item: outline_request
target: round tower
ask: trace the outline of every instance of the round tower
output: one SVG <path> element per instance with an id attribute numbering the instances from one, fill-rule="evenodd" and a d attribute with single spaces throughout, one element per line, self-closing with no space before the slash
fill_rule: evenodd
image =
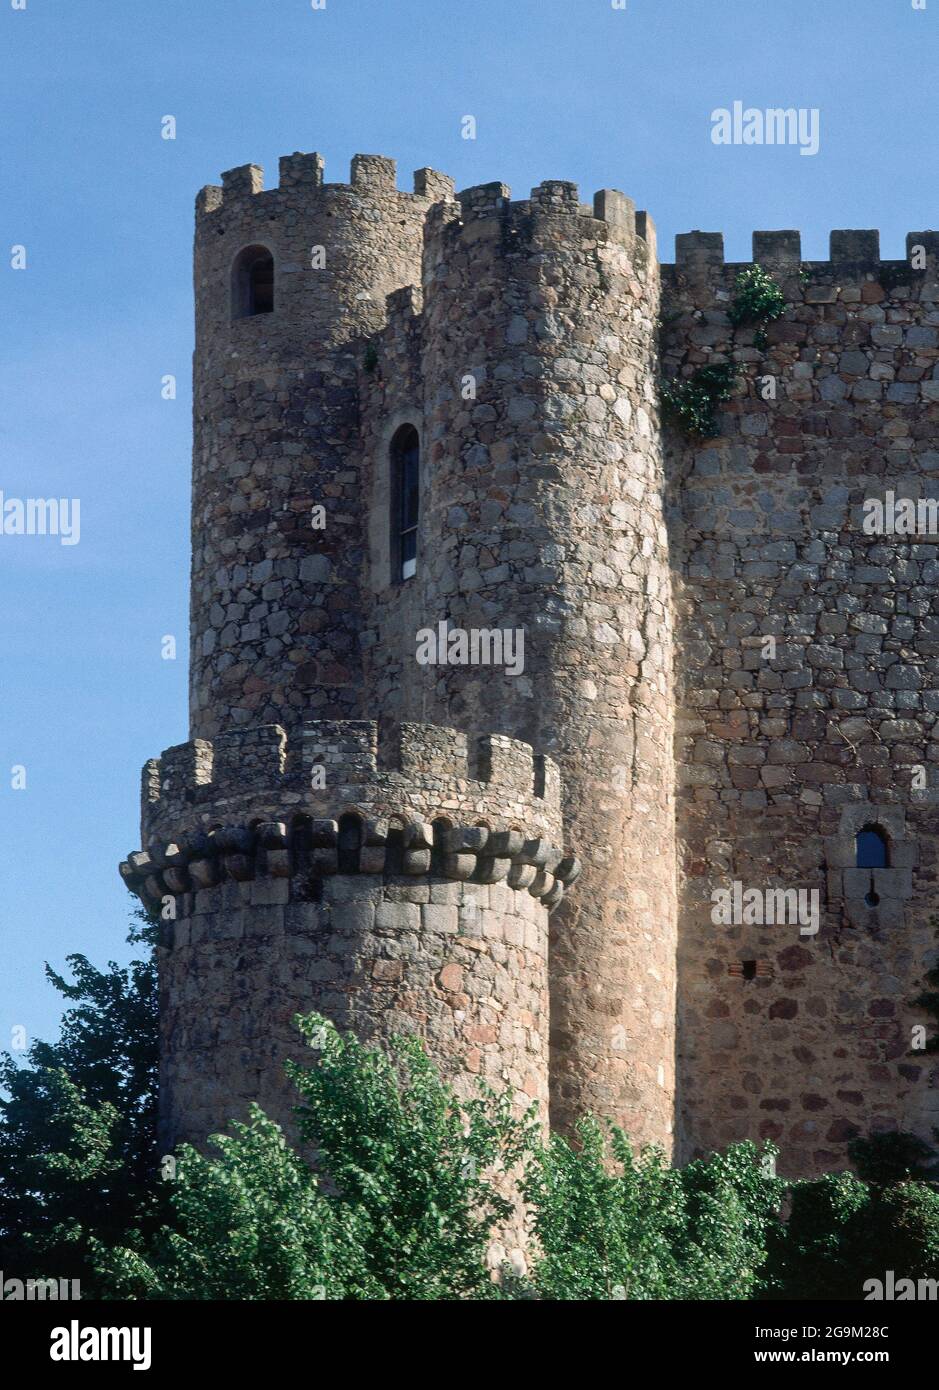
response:
<path id="1" fill-rule="evenodd" d="M 548 751 L 561 767 L 565 838 L 585 866 L 579 891 L 551 917 L 552 1119 L 563 1128 L 586 1109 L 622 1124 L 635 1139 L 672 1147 L 676 934 L 670 588 L 656 401 L 659 286 L 652 222 L 619 192 L 604 189 L 585 207 L 571 183 L 547 182 L 534 190 L 530 201 L 513 204 L 500 183 L 475 188 L 429 211 L 424 252 L 422 360 L 426 465 L 418 547 L 422 623 L 469 633 L 466 661 L 458 643 L 414 671 L 402 695 L 405 717 L 445 720 L 471 731 L 496 730 Z M 492 638 L 483 638 L 473 659 L 472 632 L 503 633 L 502 662 L 494 661 Z"/>
<path id="2" fill-rule="evenodd" d="M 316 154 L 295 154 L 280 161 L 280 187 L 264 192 L 262 169 L 251 164 L 222 175 L 222 186 L 204 188 L 197 199 L 195 249 L 194 461 L 193 466 L 191 630 L 191 737 L 209 737 L 225 729 L 274 721 L 289 727 L 309 715 L 356 716 L 363 711 L 359 643 L 364 514 L 358 456 L 357 374 L 366 338 L 384 325 L 387 294 L 419 279 L 424 215 L 434 200 L 452 193 L 452 181 L 428 169 L 416 172 L 413 194 L 396 191 L 394 161 L 377 156 L 355 155 L 349 184 L 323 184 L 323 160 Z"/>
<path id="3" fill-rule="evenodd" d="M 169 750 L 143 770 L 142 847 L 120 867 L 127 884 L 160 913 L 160 1129 L 163 1146 L 202 1141 L 256 1101 L 286 1125 L 296 1099 L 282 1072 L 286 1058 L 309 1059 L 292 1019 L 316 1010 L 367 1040 L 416 1029 L 443 1072 L 467 1095 L 478 1076 L 547 1112 L 547 917 L 580 867 L 563 854 L 557 767 L 522 742 L 480 729 L 477 737 L 423 721 L 378 728 L 362 672 L 363 585 L 368 581 L 368 468 L 364 458 L 359 390 L 366 356 L 387 320 L 387 304 L 418 278 L 425 213 L 453 184 L 429 169 L 417 172 L 413 195 L 396 192 L 392 160 L 356 155 L 349 185 L 323 185 L 320 157 L 297 154 L 281 162 L 281 187 L 265 193 L 255 165 L 233 171 L 200 195 L 197 213 L 192 602 L 191 741 Z"/>
<path id="4" fill-rule="evenodd" d="M 286 1059 L 310 1060 L 293 1018 L 314 1009 L 367 1041 L 415 1031 L 460 1095 L 473 1095 L 477 1077 L 513 1094 L 522 1109 L 535 1102 L 546 1117 L 548 1089 L 548 915 L 580 868 L 562 855 L 558 769 L 520 742 L 500 736 L 483 738 L 472 751 L 465 735 L 449 728 L 406 724 L 386 741 L 374 721 L 304 721 L 291 737 L 278 725 L 239 730 L 172 748 L 144 768 L 142 818 L 145 848 L 120 865 L 126 883 L 165 918 L 160 959 L 160 1136 L 165 1149 L 219 1131 L 255 1101 L 288 1129 L 297 1096 L 282 1072 Z"/>

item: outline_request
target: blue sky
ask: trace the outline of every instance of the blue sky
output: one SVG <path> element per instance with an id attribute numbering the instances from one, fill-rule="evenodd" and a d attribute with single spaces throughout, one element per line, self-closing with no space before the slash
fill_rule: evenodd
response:
<path id="1" fill-rule="evenodd" d="M 279 154 L 316 149 L 326 156 L 328 179 L 342 181 L 355 151 L 397 157 L 403 188 L 414 168 L 427 164 L 453 174 L 459 187 L 499 179 L 521 197 L 545 177 L 576 180 L 585 201 L 598 187 L 619 187 L 653 213 L 663 259 L 671 259 L 674 234 L 695 228 L 724 231 L 729 259 L 748 259 L 753 228 L 800 228 L 805 258 L 825 258 L 831 227 L 880 227 L 884 256 L 902 256 L 905 232 L 939 226 L 937 175 L 939 0 L 918 11 L 909 0 L 627 0 L 623 11 L 607 0 L 329 0 L 321 11 L 305 0 L 25 0 L 0 0 L 0 490 L 8 497 L 78 497 L 82 540 L 68 548 L 53 537 L 0 537 L 0 1048 L 21 1025 L 29 1037 L 54 1035 L 61 1007 L 41 968 L 75 950 L 123 961 L 129 904 L 115 865 L 137 842 L 139 768 L 146 758 L 186 738 L 186 651 L 189 501 L 192 204 L 197 189 L 238 163 L 261 162 L 274 185 Z M 792 148 L 719 148 L 710 143 L 710 113 L 739 99 L 747 105 L 820 108 L 821 149 L 809 159 Z M 165 374 L 179 377 L 177 400 L 160 399 Z M 166 633 L 179 640 L 177 661 L 160 657 Z M 11 789 L 12 765 L 26 766 L 26 790 Z M 27 248 L 26 270 L 9 267 L 14 244 Z M 177 118 L 177 140 L 160 139 L 165 115 Z M 476 116 L 477 140 L 462 139 L 461 118 Z"/>

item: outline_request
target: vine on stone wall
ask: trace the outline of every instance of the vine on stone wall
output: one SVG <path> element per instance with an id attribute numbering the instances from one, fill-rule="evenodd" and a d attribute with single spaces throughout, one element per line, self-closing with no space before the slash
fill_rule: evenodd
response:
<path id="1" fill-rule="evenodd" d="M 767 343 L 765 328 L 768 323 L 782 316 L 787 306 L 784 294 L 778 284 L 758 263 L 737 275 L 735 286 L 735 297 L 728 313 L 731 323 L 736 327 L 753 324 L 757 325 L 755 345 L 762 349 Z"/>
<path id="2" fill-rule="evenodd" d="M 719 430 L 716 412 L 718 405 L 731 397 L 737 380 L 737 373 L 731 362 L 704 366 L 699 369 L 689 378 L 660 383 L 660 401 L 664 418 L 672 422 L 687 435 L 708 438 L 716 436 Z"/>
<path id="3" fill-rule="evenodd" d="M 713 438 L 719 433 L 717 407 L 732 396 L 737 382 L 737 373 L 731 362 L 707 364 L 688 377 L 660 383 L 660 400 L 663 416 L 689 437 Z M 783 291 L 770 274 L 757 263 L 738 274 L 735 284 L 735 295 L 727 315 L 734 329 L 755 324 L 754 345 L 761 350 L 767 346 L 766 324 L 782 316 L 787 306 Z"/>

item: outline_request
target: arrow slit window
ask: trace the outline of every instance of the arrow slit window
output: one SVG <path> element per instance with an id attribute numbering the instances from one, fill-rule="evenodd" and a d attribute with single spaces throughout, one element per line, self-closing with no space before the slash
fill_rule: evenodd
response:
<path id="1" fill-rule="evenodd" d="M 395 435 L 391 444 L 392 487 L 391 492 L 391 541 L 393 564 L 393 577 L 396 582 L 403 582 L 415 576 L 416 568 L 420 484 L 419 480 L 420 458 L 420 442 L 417 430 L 412 425 L 404 425 Z"/>

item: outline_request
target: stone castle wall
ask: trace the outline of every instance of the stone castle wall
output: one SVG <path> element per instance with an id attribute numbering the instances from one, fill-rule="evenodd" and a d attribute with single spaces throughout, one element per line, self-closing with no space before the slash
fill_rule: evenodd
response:
<path id="1" fill-rule="evenodd" d="M 775 275 L 789 306 L 758 347 L 753 327 L 734 330 L 728 316 L 740 265 L 724 265 L 719 236 L 679 237 L 677 265 L 663 267 L 666 376 L 722 359 L 737 362 L 743 386 L 721 412 L 720 437 L 692 446 L 668 432 L 680 684 L 678 824 L 682 899 L 679 965 L 679 1084 L 684 1153 L 699 1153 L 744 1138 L 771 1138 L 782 1147 L 780 1171 L 791 1177 L 845 1165 L 847 1140 L 875 1129 L 909 1128 L 928 1140 L 939 1117 L 939 1072 L 926 1055 L 911 1053 L 912 1027 L 926 1018 L 913 1004 L 936 943 L 931 921 L 936 880 L 939 631 L 936 538 L 865 535 L 862 508 L 865 498 L 939 496 L 939 285 L 935 234 L 912 234 L 910 244 L 929 248 L 928 269 L 913 273 L 909 261 L 880 262 L 877 233 L 833 233 L 830 262 L 801 263 L 798 233 L 756 234 L 753 259 Z M 817 936 L 802 935 L 798 925 L 722 927 L 711 923 L 711 892 L 736 880 L 747 887 L 802 887 L 820 892 L 821 922 Z M 876 907 L 866 905 L 872 873 L 855 869 L 855 833 L 869 823 L 880 826 L 890 842 L 890 868 L 875 871 Z M 928 768 L 930 791 L 913 790 L 914 766 Z M 759 378 L 776 383 L 776 399 L 764 400 Z"/>

